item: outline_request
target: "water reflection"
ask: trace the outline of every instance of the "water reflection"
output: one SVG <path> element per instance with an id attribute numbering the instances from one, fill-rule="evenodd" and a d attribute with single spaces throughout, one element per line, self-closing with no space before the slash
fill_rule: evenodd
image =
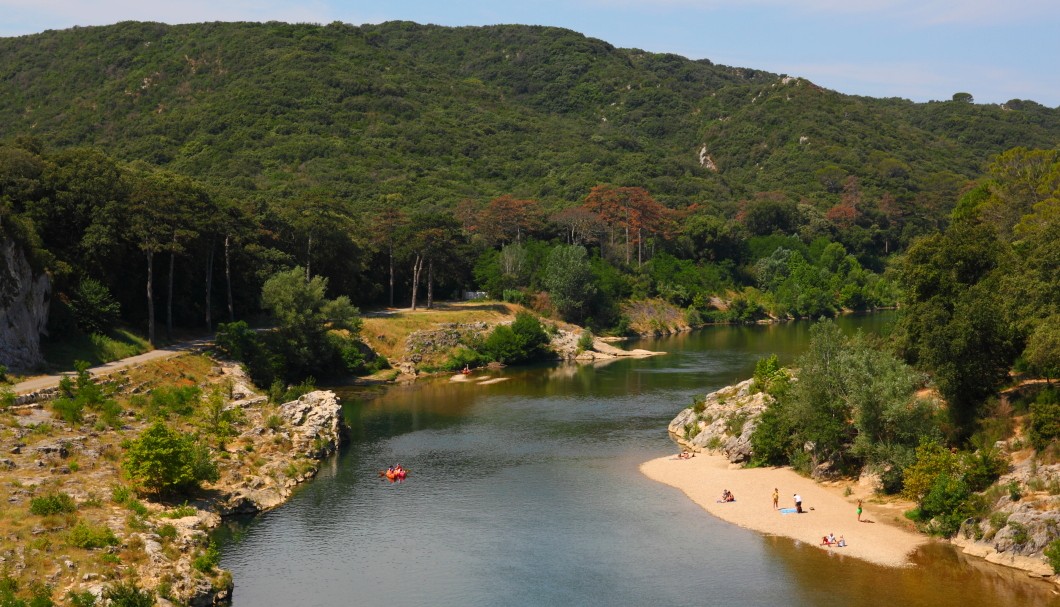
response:
<path id="1" fill-rule="evenodd" d="M 919 556 L 920 568 L 888 570 L 782 539 L 766 537 L 715 520 L 674 489 L 647 480 L 636 470 L 642 461 L 674 451 L 664 429 L 673 415 L 696 395 L 748 377 L 757 359 L 774 352 L 788 362 L 805 346 L 807 325 L 792 324 L 773 327 L 720 328 L 634 344 L 671 353 L 664 357 L 619 361 L 600 367 L 557 364 L 498 372 L 506 381 L 490 385 L 432 380 L 382 390 L 350 388 L 340 392 L 354 440 L 285 506 L 258 518 L 235 523 L 221 533 L 222 565 L 235 573 L 235 607 L 385 605 L 736 605 L 951 605 L 963 607 L 1054 604 L 1050 590 L 971 565 L 947 546 L 934 546 Z M 412 471 L 407 482 L 391 484 L 377 477 L 380 470 L 398 461 Z"/>

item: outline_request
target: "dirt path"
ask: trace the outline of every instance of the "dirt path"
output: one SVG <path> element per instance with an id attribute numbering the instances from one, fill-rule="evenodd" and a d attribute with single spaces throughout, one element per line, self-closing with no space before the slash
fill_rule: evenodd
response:
<path id="1" fill-rule="evenodd" d="M 90 374 L 94 377 L 104 376 L 121 369 L 154 360 L 166 358 L 189 352 L 203 350 L 212 343 L 212 338 L 201 338 L 174 343 L 164 348 L 157 349 L 135 356 L 106 363 L 89 369 Z M 55 375 L 39 376 L 15 384 L 11 387 L 16 395 L 30 393 L 56 386 L 64 375 L 68 375 L 71 373 L 64 373 Z"/>

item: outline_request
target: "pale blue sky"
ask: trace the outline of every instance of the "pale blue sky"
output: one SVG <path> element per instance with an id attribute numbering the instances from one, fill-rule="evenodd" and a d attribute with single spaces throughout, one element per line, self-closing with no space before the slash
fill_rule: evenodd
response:
<path id="1" fill-rule="evenodd" d="M 262 21 L 376 23 L 393 19 L 454 26 L 514 23 L 565 27 L 622 47 L 681 54 L 686 57 L 804 77 L 824 87 L 849 94 L 907 98 L 915 101 L 948 100 L 957 91 L 972 93 L 977 103 L 1002 103 L 1012 98 L 1030 99 L 1051 107 L 1060 107 L 1060 0 L 521 0 L 512 3 L 501 0 L 311 0 L 298 2 L 277 0 L 0 0 L 0 36 L 14 36 L 81 25 L 103 25 L 129 19 L 181 23 L 205 21 Z"/>

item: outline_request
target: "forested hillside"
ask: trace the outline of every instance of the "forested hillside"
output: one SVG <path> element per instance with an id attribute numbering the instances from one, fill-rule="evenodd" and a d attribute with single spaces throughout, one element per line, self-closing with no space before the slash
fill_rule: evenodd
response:
<path id="1" fill-rule="evenodd" d="M 840 203 L 845 179 L 855 176 L 865 205 L 875 206 L 884 194 L 934 220 L 964 179 L 976 176 L 990 156 L 1015 146 L 1052 147 L 1060 137 L 1060 112 L 1018 99 L 1001 107 L 954 101 L 924 104 L 841 95 L 800 79 L 613 46 L 563 29 L 523 26 L 447 28 L 400 22 L 372 26 L 209 23 L 177 26 L 129 22 L 106 27 L 78 28 L 0 40 L 0 137 L 29 133 L 50 146 L 100 146 L 122 161 L 140 160 L 207 181 L 279 197 L 294 196 L 306 188 L 323 187 L 354 203 L 400 193 L 406 204 L 453 204 L 464 198 L 486 199 L 505 194 L 538 199 L 553 207 L 569 206 L 599 183 L 643 187 L 672 208 L 692 204 L 729 205 L 760 192 L 781 191 L 797 200 L 805 197 L 824 210 Z"/>
<path id="2" fill-rule="evenodd" d="M 0 228 L 16 236 L 55 281 L 53 326 L 98 332 L 118 321 L 149 330 L 156 313 L 169 326 L 199 327 L 259 313 L 266 279 L 296 267 L 327 279 L 328 296 L 348 296 L 354 305 L 405 304 L 476 288 L 600 330 L 623 330 L 622 301 L 657 297 L 686 311 L 688 323 L 814 316 L 895 304 L 898 292 L 883 273 L 892 254 L 945 227 L 961 193 L 983 175 L 996 155 L 1015 147 L 1052 149 L 1060 139 L 1060 111 L 1017 99 L 1001 106 L 972 104 L 966 95 L 928 104 L 841 95 L 797 78 L 613 46 L 563 29 L 526 26 L 448 28 L 401 22 L 365 26 L 215 23 L 176 26 L 130 22 L 0 39 Z M 109 311 L 106 322 L 82 317 L 101 307 Z"/>

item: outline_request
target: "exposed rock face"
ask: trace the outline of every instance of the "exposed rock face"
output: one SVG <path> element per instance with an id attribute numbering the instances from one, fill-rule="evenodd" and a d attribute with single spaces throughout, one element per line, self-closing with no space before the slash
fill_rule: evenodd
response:
<path id="1" fill-rule="evenodd" d="M 46 332 L 51 288 L 49 277 L 45 274 L 35 275 L 23 252 L 12 239 L 0 233 L 0 364 L 13 369 L 29 369 L 41 364 L 43 360 L 40 349 L 40 335 Z"/>
<path id="2" fill-rule="evenodd" d="M 742 463 L 750 460 L 752 453 L 750 440 L 762 413 L 774 398 L 763 392 L 752 393 L 753 380 L 747 380 L 738 384 L 724 388 L 706 396 L 701 407 L 696 406 L 685 409 L 670 422 L 668 429 L 678 442 L 695 450 L 721 451 L 733 463 Z"/>
<path id="3" fill-rule="evenodd" d="M 951 542 L 961 547 L 966 554 L 981 557 L 990 562 L 1021 569 L 1042 577 L 1053 577 L 1053 571 L 1043 552 L 1050 543 L 1060 538 L 1060 495 L 1051 495 L 1060 479 L 1060 464 L 1031 467 L 1031 457 L 1015 465 L 1012 472 L 999 478 L 998 485 L 1009 490 L 1000 494 L 992 505 L 990 515 L 981 520 L 968 519 Z M 1053 487 L 1051 491 L 1045 489 L 1046 485 Z M 1019 499 L 1013 501 L 1013 492 Z"/>
<path id="4" fill-rule="evenodd" d="M 318 469 L 320 461 L 337 451 L 345 435 L 345 427 L 336 395 L 330 391 L 315 391 L 280 406 L 278 414 L 283 421 L 280 438 L 290 442 L 290 448 L 278 460 L 265 462 L 255 475 L 241 475 L 237 479 L 226 479 L 216 488 L 225 496 L 218 507 L 222 516 L 260 512 L 274 508 L 284 503 L 298 484 L 314 476 Z M 232 406 L 257 405 L 264 397 L 251 397 L 244 400 L 234 402 Z M 293 462 L 302 462 L 303 468 L 293 477 L 286 472 Z M 262 436 L 270 432 L 260 426 L 247 432 Z M 241 391 L 238 385 L 233 394 L 238 396 Z"/>

